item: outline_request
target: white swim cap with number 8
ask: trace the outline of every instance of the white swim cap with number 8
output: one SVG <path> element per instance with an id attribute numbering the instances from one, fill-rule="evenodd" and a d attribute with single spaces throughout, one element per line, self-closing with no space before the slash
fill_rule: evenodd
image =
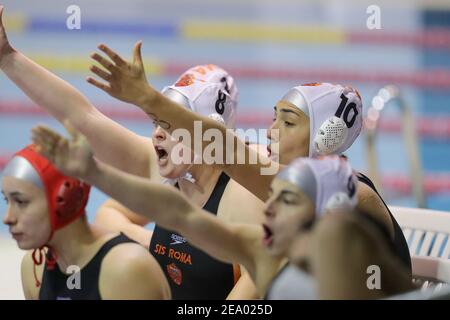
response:
<path id="1" fill-rule="evenodd" d="M 176 83 L 163 89 L 162 93 L 169 98 L 199 114 L 209 117 L 226 125 L 227 128 L 235 128 L 235 119 L 238 100 L 238 91 L 233 78 L 223 69 L 215 65 L 209 64 L 207 65 L 200 65 L 189 69 L 179 77 Z"/>

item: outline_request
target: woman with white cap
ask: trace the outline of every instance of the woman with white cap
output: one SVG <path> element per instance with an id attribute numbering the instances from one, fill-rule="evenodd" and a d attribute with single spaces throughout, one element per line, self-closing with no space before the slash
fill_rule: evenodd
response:
<path id="1" fill-rule="evenodd" d="M 273 181 L 271 194 L 265 208 L 266 220 L 263 226 L 227 223 L 216 218 L 190 202 L 187 197 L 168 186 L 153 183 L 145 179 L 127 174 L 99 161 L 95 161 L 91 154 L 89 145 L 84 137 L 76 132 L 71 132 L 73 140 L 69 141 L 47 128 L 41 126 L 33 129 L 33 140 L 40 148 L 41 152 L 64 172 L 78 177 L 90 183 L 137 213 L 147 217 L 163 227 L 174 230 L 195 246 L 200 248 L 221 261 L 237 263 L 244 265 L 253 279 L 260 294 L 264 294 L 273 277 L 284 262 L 291 237 L 305 224 L 309 223 L 315 216 L 315 207 L 324 209 L 331 195 L 349 194 L 348 199 L 342 197 L 346 204 L 355 204 L 355 192 L 347 193 L 348 179 L 354 179 L 350 168 L 345 160 L 321 160 L 303 159 L 298 163 L 287 168 L 288 172 L 281 172 L 279 178 Z M 330 179 L 341 174 L 343 179 L 338 180 L 317 198 L 317 188 L 311 185 L 311 179 L 316 181 L 312 170 L 319 172 L 324 170 L 320 166 L 316 167 L 319 163 L 330 168 L 324 178 Z M 299 167 L 296 176 L 292 176 L 295 167 Z M 306 172 L 312 173 L 306 178 Z"/>
<path id="2" fill-rule="evenodd" d="M 96 157 L 117 168 L 159 183 L 169 180 L 197 204 L 218 217 L 227 221 L 247 223 L 260 223 L 263 218 L 259 213 L 262 202 L 237 183 L 232 180 L 219 169 L 210 166 L 187 163 L 175 163 L 167 156 L 178 142 L 170 137 L 163 122 L 158 122 L 151 139 L 139 136 L 106 117 L 100 112 L 79 92 L 69 84 L 33 62 L 12 47 L 7 38 L 1 19 L 4 9 L 0 7 L 0 68 L 14 83 L 38 105 L 46 110 L 61 123 L 68 121 L 87 137 L 93 148 Z M 252 284 L 247 275 L 240 270 L 239 266 L 220 263 L 194 248 L 177 234 L 159 227 L 152 232 L 129 222 L 133 219 L 143 225 L 150 221 L 134 214 L 116 202 L 108 201 L 96 222 L 115 231 L 122 231 L 148 248 L 160 264 L 171 285 L 173 298 L 206 299 L 244 298 L 249 299 L 256 296 L 252 292 Z M 218 95 L 228 97 L 224 116 L 219 119 L 232 128 L 238 93 L 232 77 L 225 71 L 219 67 L 211 65 L 193 67 L 171 87 L 165 90 L 164 94 L 191 109 L 216 119 L 214 108 Z M 179 93 L 190 81 L 189 74 L 194 74 L 200 79 L 195 86 L 196 90 L 191 97 L 186 97 Z M 141 68 L 140 42 L 134 49 L 135 68 Z M 248 208 L 246 216 L 238 215 L 234 209 L 234 202 Z M 182 282 L 177 278 L 175 274 L 183 274 Z M 210 287 L 214 279 L 217 286 Z M 190 154 L 190 150 L 185 150 L 184 154 Z M 101 50 L 106 50 L 105 46 L 100 46 Z"/>
<path id="3" fill-rule="evenodd" d="M 351 87 L 324 83 L 311 83 L 295 87 L 289 90 L 277 104 L 275 108 L 275 118 L 268 135 L 270 142 L 267 155 L 274 161 L 269 161 L 263 156 L 248 146 L 222 124 L 207 117 L 194 113 L 165 97 L 148 84 L 144 76 L 136 77 L 144 74 L 144 69 L 119 68 L 114 61 L 123 60 L 114 52 L 108 48 L 105 52 L 111 60 L 98 56 L 94 57 L 107 71 L 98 68 L 91 70 L 98 76 L 107 82 L 105 83 L 89 77 L 89 82 L 114 97 L 135 104 L 155 120 L 165 123 L 168 132 L 172 132 L 180 128 L 187 129 L 194 139 L 186 143 L 193 148 L 196 140 L 196 122 L 201 121 L 201 135 L 210 130 L 219 130 L 222 137 L 221 143 L 222 156 L 213 164 L 220 168 L 233 179 L 262 200 L 267 199 L 267 191 L 277 167 L 277 163 L 285 165 L 297 157 L 307 156 L 312 157 L 343 153 L 351 146 L 360 133 L 363 124 L 362 101 L 358 91 Z M 358 192 L 358 208 L 372 216 L 386 226 L 389 231 L 397 253 L 407 268 L 411 271 L 411 261 L 408 246 L 400 227 L 383 200 L 368 177 L 359 172 L 358 179 L 363 183 Z M 210 143 L 209 139 L 201 139 L 202 148 L 207 148 Z M 243 165 L 241 159 L 256 159 L 253 163 L 247 160 Z M 227 96 L 223 102 L 227 103 Z"/>
<path id="4" fill-rule="evenodd" d="M 161 269 L 153 257 L 140 245 L 131 240 L 123 234 L 113 233 L 88 223 L 85 210 L 89 197 L 90 186 L 80 180 L 63 175 L 48 160 L 38 153 L 34 145 L 30 145 L 16 153 L 14 157 L 8 162 L 2 174 L 2 193 L 8 206 L 3 220 L 21 250 L 33 250 L 24 256 L 21 269 L 23 290 L 26 299 L 56 300 L 63 299 L 67 300 L 128 299 L 170 299 L 170 289 Z"/>
<path id="5" fill-rule="evenodd" d="M 182 194 L 167 186 L 162 186 L 141 178 L 127 174 L 94 159 L 89 146 L 84 137 L 76 132 L 71 132 L 72 140 L 67 140 L 51 130 L 42 127 L 33 128 L 33 140 L 41 147 L 41 152 L 67 174 L 73 175 L 85 180 L 138 213 L 156 221 L 160 225 L 178 232 L 193 244 L 221 261 L 243 264 L 253 280 L 261 296 L 266 294 L 274 278 L 279 272 L 281 267 L 288 261 L 293 239 L 296 235 L 306 232 L 315 221 L 331 210 L 352 211 L 356 204 L 357 180 L 347 160 L 336 156 L 318 159 L 298 158 L 280 172 L 272 182 L 264 211 L 266 219 L 262 226 L 243 224 L 231 224 L 220 220 L 194 205 Z"/>

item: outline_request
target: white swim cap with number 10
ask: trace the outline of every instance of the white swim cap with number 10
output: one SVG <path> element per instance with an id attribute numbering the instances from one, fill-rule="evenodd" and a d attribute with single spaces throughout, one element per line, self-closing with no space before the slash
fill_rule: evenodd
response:
<path id="1" fill-rule="evenodd" d="M 341 154 L 350 147 L 361 132 L 363 122 L 362 107 L 362 100 L 357 90 L 351 87 L 338 85 L 327 83 L 312 83 L 295 87 L 288 91 L 281 100 L 289 102 L 298 108 L 310 118 L 310 137 L 309 156 L 313 157 L 322 155 Z"/>

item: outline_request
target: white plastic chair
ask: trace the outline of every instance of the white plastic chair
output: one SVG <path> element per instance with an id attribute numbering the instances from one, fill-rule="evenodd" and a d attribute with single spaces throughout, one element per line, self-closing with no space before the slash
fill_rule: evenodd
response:
<path id="1" fill-rule="evenodd" d="M 450 259 L 450 242 L 449 238 L 450 232 L 450 212 L 438 211 L 423 209 L 400 207 L 390 207 L 391 211 L 401 227 L 409 246 L 411 256 L 432 257 L 446 259 Z"/>
<path id="2" fill-rule="evenodd" d="M 434 287 L 440 288 L 444 284 L 450 284 L 450 260 L 432 257 L 426 257 L 412 256 L 412 263 L 413 277 L 416 282 L 421 285 L 422 288 Z"/>
<path id="3" fill-rule="evenodd" d="M 450 286 L 446 286 L 445 288 L 439 290 L 427 288 L 428 289 L 420 289 L 416 290 L 406 293 L 393 296 L 386 298 L 386 300 L 450 300 Z"/>
<path id="4" fill-rule="evenodd" d="M 417 284 L 421 285 L 420 289 L 415 290 L 410 292 L 389 297 L 388 300 L 450 300 L 450 260 L 432 257 L 426 257 L 412 256 L 412 265 L 414 281 Z"/>
<path id="5" fill-rule="evenodd" d="M 412 295 L 418 299 L 422 296 L 427 299 L 434 298 L 441 298 L 438 294 L 443 294 L 449 299 L 450 267 L 450 212 L 446 212 L 423 209 L 400 207 L 390 207 L 391 211 L 403 230 L 406 239 L 409 247 L 412 260 L 412 270 L 414 282 L 421 285 L 421 289 Z"/>

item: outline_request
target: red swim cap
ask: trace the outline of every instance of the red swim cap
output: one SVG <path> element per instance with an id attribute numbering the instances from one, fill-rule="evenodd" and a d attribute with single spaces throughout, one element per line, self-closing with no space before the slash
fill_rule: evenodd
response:
<path id="1" fill-rule="evenodd" d="M 77 179 L 63 175 L 51 162 L 37 152 L 35 145 L 30 145 L 15 154 L 16 157 L 21 157 L 27 160 L 33 167 L 39 175 L 46 194 L 49 210 L 49 214 L 52 233 L 57 230 L 69 224 L 84 214 L 89 197 L 90 189 L 89 185 Z"/>

